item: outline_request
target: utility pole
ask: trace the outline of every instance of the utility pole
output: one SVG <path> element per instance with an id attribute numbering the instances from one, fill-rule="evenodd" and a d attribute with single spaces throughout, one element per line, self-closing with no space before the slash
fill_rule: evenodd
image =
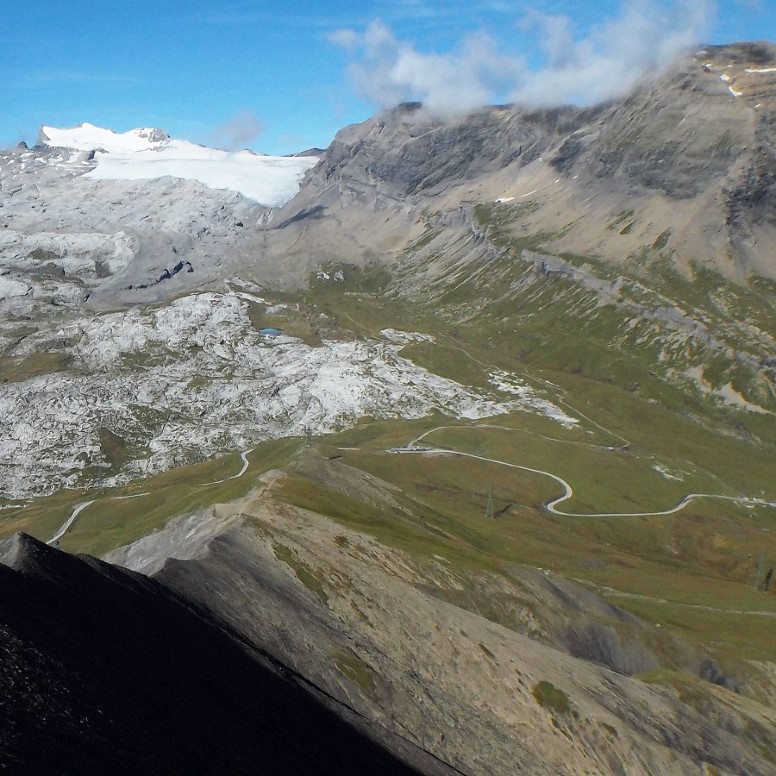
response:
<path id="1" fill-rule="evenodd" d="M 493 496 L 493 488 L 491 482 L 489 489 L 485 512 L 485 519 L 495 519 L 495 514 Z"/>
<path id="2" fill-rule="evenodd" d="M 765 551 L 761 550 L 759 554 L 756 574 L 754 588 L 757 590 L 762 590 L 762 586 L 765 574 Z"/>

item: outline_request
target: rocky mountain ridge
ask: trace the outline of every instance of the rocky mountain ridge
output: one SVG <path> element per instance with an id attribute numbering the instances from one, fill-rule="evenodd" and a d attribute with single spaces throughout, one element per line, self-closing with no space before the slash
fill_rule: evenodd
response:
<path id="1" fill-rule="evenodd" d="M 566 108 L 531 113 L 513 106 L 491 108 L 448 124 L 429 122 L 419 105 L 406 105 L 339 132 L 297 197 L 271 219 L 283 229 L 291 227 L 304 245 L 304 219 L 316 220 L 315 235 L 326 234 L 324 212 L 347 228 L 349 208 L 357 207 L 370 222 L 370 233 L 385 234 L 389 247 L 391 231 L 378 222 L 425 210 L 447 212 L 461 201 L 518 201 L 525 213 L 521 228 L 553 235 L 548 242 L 560 252 L 594 253 L 618 263 L 667 234 L 665 247 L 683 267 L 694 257 L 741 281 L 750 270 L 774 277 L 768 245 L 772 239 L 769 201 L 774 165 L 770 138 L 776 88 L 772 67 L 776 54 L 771 44 L 744 44 L 701 50 L 660 81 L 645 86 L 629 98 L 585 110 Z M 632 227 L 618 240 L 609 240 L 607 225 L 620 213 L 633 209 Z M 364 247 L 356 244 L 352 260 L 364 260 Z"/>
<path id="2" fill-rule="evenodd" d="M 3 572 L 10 580 L 19 575 L 17 605 L 29 604 L 26 590 L 36 584 L 50 595 L 70 576 L 78 582 L 61 591 L 60 617 L 68 619 L 83 583 L 103 589 L 94 576 L 102 573 L 155 612 L 169 596 L 181 601 L 218 629 L 224 629 L 290 677 L 304 677 L 305 691 L 324 698 L 339 716 L 378 736 L 388 748 L 424 773 L 556 773 L 605 772 L 706 774 L 711 767 L 726 773 L 769 774 L 771 765 L 752 748 L 753 739 L 772 747 L 772 716 L 692 646 L 666 639 L 679 664 L 702 675 L 687 687 L 710 696 L 701 714 L 690 695 L 672 692 L 658 683 L 629 678 L 655 669 L 658 658 L 644 646 L 647 630 L 657 646 L 660 633 L 582 587 L 541 569 L 514 568 L 508 577 L 458 568 L 442 555 L 423 560 L 413 552 L 401 552 L 319 515 L 272 498 L 265 489 L 229 505 L 221 505 L 174 521 L 163 530 L 107 555 L 109 561 L 153 576 L 149 583 L 93 559 L 59 559 L 60 553 L 20 536 L 6 543 Z M 386 484 L 308 451 L 299 462 L 300 472 L 361 498 L 383 501 L 403 498 Z M 218 748 L 220 757 L 239 758 L 243 750 L 238 729 Z M 106 757 L 86 727 L 75 737 L 85 750 Z M 125 626 L 126 605 L 113 603 L 118 620 L 106 633 Z M 496 622 L 494 606 L 513 617 L 509 628 Z M 326 752 L 320 768 L 335 769 L 336 755 Z M 233 659 L 228 664 L 229 673 L 244 682 L 246 667 L 238 673 Z M 282 485 L 283 473 L 269 472 L 261 479 Z M 334 737 L 334 752 L 356 756 Z M 145 659 L 156 646 L 153 640 L 134 659 Z M 289 723 L 284 734 L 292 738 L 304 730 Z M 67 669 L 59 674 L 63 693 L 70 679 Z M 192 724 L 185 718 L 175 724 L 187 734 Z M 230 693 L 230 708 L 246 713 Z M 143 682 L 157 682 L 157 674 L 148 671 Z M 289 690 L 294 703 L 303 703 L 297 692 Z M 271 757 L 292 756 L 272 748 Z M 24 665 L 24 650 L 12 665 Z M 123 660 L 124 649 L 109 660 Z M 67 637 L 59 649 L 71 648 Z M 256 699 L 266 708 L 261 690 Z M 252 746 L 268 746 L 263 738 Z"/>
<path id="3" fill-rule="evenodd" d="M 9 595 L 2 603 L 0 679 L 5 690 L 0 705 L 0 766 L 9 773 L 77 772 L 100 770 L 135 774 L 140 768 L 169 772 L 216 772 L 225 768 L 234 773 L 271 772 L 306 774 L 324 764 L 340 773 L 416 773 L 415 769 L 369 738 L 385 739 L 385 733 L 365 732 L 346 710 L 311 692 L 299 676 L 249 648 L 205 616 L 202 608 L 188 606 L 172 590 L 154 581 L 91 558 L 68 556 L 22 534 L 0 543 L 0 576 Z M 404 758 L 423 763 L 422 753 L 403 752 Z"/>

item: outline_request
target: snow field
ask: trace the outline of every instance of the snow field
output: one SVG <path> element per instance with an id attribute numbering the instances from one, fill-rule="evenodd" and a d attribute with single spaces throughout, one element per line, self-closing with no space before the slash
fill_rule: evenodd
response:
<path id="1" fill-rule="evenodd" d="M 278 157 L 259 155 L 247 150 L 227 151 L 205 147 L 183 140 L 172 139 L 160 129 L 135 129 L 121 134 L 89 124 L 83 124 L 71 129 L 61 129 L 45 126 L 41 128 L 41 138 L 48 146 L 95 152 L 96 167 L 85 175 L 89 178 L 103 180 L 150 180 L 168 176 L 196 180 L 211 188 L 235 191 L 268 207 L 280 207 L 298 192 L 304 173 L 316 164 L 318 157 Z"/>

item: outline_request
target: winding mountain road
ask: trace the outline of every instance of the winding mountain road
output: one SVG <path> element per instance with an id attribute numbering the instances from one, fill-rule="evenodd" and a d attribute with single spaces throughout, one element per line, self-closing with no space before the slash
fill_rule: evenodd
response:
<path id="1" fill-rule="evenodd" d="M 776 503 L 757 498 L 743 496 L 739 497 L 704 493 L 689 493 L 677 505 L 665 510 L 638 512 L 576 513 L 561 511 L 557 506 L 571 499 L 575 493 L 569 483 L 558 475 L 548 471 L 511 463 L 492 458 L 445 448 L 417 448 L 416 444 L 432 433 L 445 428 L 463 428 L 459 426 L 450 427 L 442 426 L 430 430 L 408 443 L 404 448 L 393 448 L 391 452 L 402 454 L 450 455 L 478 460 L 548 477 L 563 487 L 563 494 L 544 505 L 545 510 L 555 515 L 574 518 L 614 518 L 666 516 L 679 512 L 694 500 L 703 499 L 714 499 L 728 501 L 748 506 L 761 506 L 776 508 Z M 482 425 L 475 428 L 487 428 L 490 426 Z"/>
<path id="2" fill-rule="evenodd" d="M 52 537 L 45 543 L 51 545 L 61 539 L 72 526 L 79 514 L 99 499 L 92 499 L 92 500 L 81 502 L 74 507 L 69 517 Z M 240 456 L 242 461 L 242 466 L 239 472 L 234 475 L 221 479 L 201 484 L 199 487 L 209 486 L 222 483 L 242 477 L 246 472 L 250 464 L 247 456 L 256 448 L 254 448 L 241 452 Z M 124 496 L 118 496 L 108 497 L 98 500 L 114 501 L 132 499 L 150 495 L 150 491 Z"/>
<path id="3" fill-rule="evenodd" d="M 68 518 L 51 539 L 46 542 L 49 546 L 58 541 L 67 531 L 72 525 L 80 512 L 92 504 L 95 503 L 96 499 L 83 502 L 76 505 Z"/>
<path id="4" fill-rule="evenodd" d="M 557 483 L 564 490 L 561 495 L 545 504 L 544 508 L 553 515 L 572 518 L 615 518 L 668 516 L 679 512 L 695 500 L 704 499 L 723 500 L 747 506 L 760 506 L 776 508 L 776 503 L 757 498 L 743 496 L 739 497 L 705 493 L 689 493 L 676 505 L 664 510 L 637 512 L 610 512 L 582 513 L 568 512 L 558 509 L 559 505 L 568 501 L 575 495 L 572 486 L 563 478 L 552 472 L 496 459 L 446 448 L 428 447 L 417 447 L 424 439 L 434 432 L 446 429 L 461 429 L 467 426 L 440 426 L 431 429 L 410 441 L 405 447 L 393 448 L 390 452 L 401 454 L 430 455 L 449 455 L 482 461 L 546 477 Z M 46 544 L 52 544 L 61 539 L 72 526 L 79 514 L 97 500 L 93 499 L 77 504 L 73 509 L 69 517 Z M 239 472 L 231 476 L 202 484 L 206 486 L 219 484 L 242 477 L 250 466 L 248 456 L 255 448 L 241 452 L 242 467 Z M 525 431 L 506 427 L 481 424 L 474 427 L 486 429 L 490 428 L 511 431 Z M 118 500 L 141 497 L 149 494 L 146 492 L 127 496 L 110 497 L 105 500 Z M 601 448 L 603 446 L 580 442 L 568 442 Z M 618 448 L 607 447 L 603 449 L 613 450 Z M 612 433 L 596 423 L 603 430 Z M 553 440 L 561 443 L 567 440 Z"/>
<path id="5" fill-rule="evenodd" d="M 214 481 L 203 483 L 202 486 L 218 484 L 243 477 L 249 466 L 249 461 L 247 457 L 255 448 L 252 448 L 248 450 L 241 452 L 240 456 L 243 464 L 241 469 L 237 474 L 221 479 Z"/>

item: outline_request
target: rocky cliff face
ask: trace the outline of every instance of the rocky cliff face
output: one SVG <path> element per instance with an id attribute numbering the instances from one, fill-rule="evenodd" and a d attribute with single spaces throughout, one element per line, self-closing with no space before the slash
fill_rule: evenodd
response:
<path id="1" fill-rule="evenodd" d="M 531 113 L 514 106 L 490 108 L 449 124 L 430 122 L 419 105 L 406 105 L 340 132 L 310 175 L 300 195 L 271 218 L 268 225 L 291 230 L 308 248 L 307 237 L 328 239 L 325 218 L 336 220 L 341 230 L 354 231 L 355 243 L 345 247 L 345 257 L 363 262 L 371 256 L 358 237 L 361 227 L 384 239 L 384 248 L 405 249 L 386 221 L 395 218 L 411 235 L 424 213 L 452 211 L 461 201 L 511 200 L 533 211 L 521 227 L 563 236 L 558 250 L 598 253 L 615 262 L 652 244 L 668 230 L 676 264 L 683 267 L 694 257 L 739 280 L 750 270 L 776 276 L 764 235 L 751 240 L 753 227 L 771 229 L 771 189 L 776 172 L 771 135 L 776 94 L 775 49 L 769 43 L 707 48 L 679 64 L 674 72 L 644 87 L 628 98 L 587 110 L 561 109 Z M 612 248 L 607 229 L 618 214 L 632 210 L 642 229 L 631 229 L 620 250 Z M 712 222 L 722 225 L 709 235 Z"/>
<path id="2" fill-rule="evenodd" d="M 588 114 L 568 109 L 530 113 L 507 107 L 497 107 L 473 114 L 465 120 L 453 123 L 430 123 L 419 104 L 407 104 L 378 116 L 361 125 L 350 127 L 338 133 L 307 185 L 321 189 L 339 179 L 351 188 L 374 186 L 379 191 L 402 198 L 419 196 L 432 197 L 453 185 L 486 177 L 516 162 L 523 166 L 535 160 L 554 145 L 556 137 L 576 130 Z"/>

